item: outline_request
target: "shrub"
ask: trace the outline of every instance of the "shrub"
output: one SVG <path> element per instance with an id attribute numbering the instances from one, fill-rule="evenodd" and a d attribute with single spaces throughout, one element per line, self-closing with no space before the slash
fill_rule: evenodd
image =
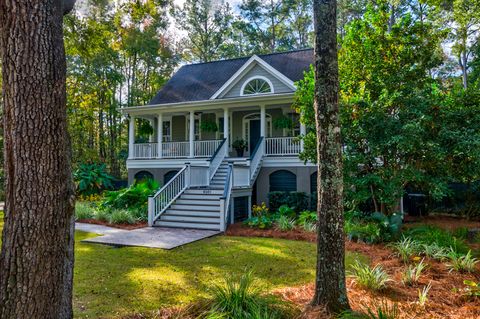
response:
<path id="1" fill-rule="evenodd" d="M 410 286 L 417 284 L 424 269 L 425 270 L 427 266 L 427 265 L 423 263 L 423 258 L 418 264 L 414 266 L 410 265 L 406 268 L 402 275 L 402 281 L 405 285 Z"/>
<path id="2" fill-rule="evenodd" d="M 370 266 L 357 262 L 351 266 L 351 270 L 349 272 L 349 276 L 353 278 L 355 283 L 364 288 L 375 291 L 379 291 L 385 289 L 387 284 L 391 280 L 388 275 L 383 269 L 380 265 L 376 265 L 376 266 L 372 268 Z"/>
<path id="3" fill-rule="evenodd" d="M 281 216 L 290 217 L 288 218 L 294 219 L 296 215 L 295 211 L 293 209 L 286 205 L 281 205 L 278 210 L 278 214 Z"/>
<path id="4" fill-rule="evenodd" d="M 254 217 L 258 217 L 266 215 L 270 214 L 269 213 L 269 209 L 263 201 L 261 205 L 253 205 L 252 208 L 252 213 Z"/>
<path id="5" fill-rule="evenodd" d="M 317 212 L 313 211 L 311 211 L 305 210 L 307 211 L 303 211 L 300 213 L 297 221 L 299 225 L 304 225 L 307 223 L 311 224 L 315 224 L 318 220 L 318 217 Z"/>
<path id="6" fill-rule="evenodd" d="M 296 213 L 308 209 L 308 197 L 306 193 L 302 192 L 269 192 L 268 195 L 269 202 L 269 206 L 272 211 L 277 211 L 281 205 L 286 205 L 292 208 Z"/>
<path id="7" fill-rule="evenodd" d="M 246 272 L 239 279 L 231 276 L 224 279 L 224 283 L 220 285 L 215 285 L 209 289 L 211 293 L 211 299 L 206 302 L 205 310 L 198 318 L 207 318 L 211 319 L 216 318 L 257 319 L 277 319 L 290 318 L 294 317 L 294 311 L 292 307 L 278 298 L 272 295 L 264 295 L 259 288 L 255 287 L 251 272 Z"/>
<path id="8" fill-rule="evenodd" d="M 308 232 L 312 232 L 313 233 L 317 231 L 317 224 L 312 222 L 307 222 L 303 224 L 303 229 Z"/>
<path id="9" fill-rule="evenodd" d="M 448 231 L 434 226 L 426 225 L 423 226 L 412 228 L 406 231 L 405 235 L 409 237 L 422 244 L 426 244 L 428 245 L 435 244 L 441 247 L 448 249 L 452 248 L 456 252 L 465 254 L 469 250 L 467 245 L 461 238 L 455 237 L 452 233 Z"/>
<path id="10" fill-rule="evenodd" d="M 276 227 L 277 225 L 278 230 L 283 231 L 288 231 L 294 229 L 295 225 L 295 220 L 286 216 L 287 215 L 280 215 L 276 222 Z"/>
<path id="11" fill-rule="evenodd" d="M 105 196 L 100 205 L 101 209 L 106 210 L 124 210 L 135 211 L 134 215 L 139 213 L 137 212 L 142 212 L 143 219 L 147 219 L 148 203 L 148 196 L 154 194 L 160 185 L 151 179 L 148 179 L 134 184 L 127 188 L 117 191 L 111 191 L 106 193 Z"/>
<path id="12" fill-rule="evenodd" d="M 108 222 L 112 224 L 133 224 L 138 221 L 137 220 L 132 214 L 129 210 L 124 210 L 116 209 L 111 211 L 108 218 Z"/>
<path id="13" fill-rule="evenodd" d="M 90 219 L 95 217 L 95 210 L 92 206 L 92 205 L 86 202 L 76 202 L 75 205 L 75 216 L 76 220 Z"/>
<path id="14" fill-rule="evenodd" d="M 109 212 L 105 210 L 96 210 L 95 213 L 94 218 L 100 221 L 102 221 L 109 222 L 110 218 L 110 212 Z"/>
<path id="15" fill-rule="evenodd" d="M 374 212 L 367 218 L 370 220 L 377 223 L 379 225 L 383 241 L 384 240 L 390 240 L 397 237 L 400 232 L 402 224 L 402 218 L 401 214 L 395 213 L 389 216 L 379 212 Z"/>
<path id="16" fill-rule="evenodd" d="M 442 261 L 443 260 L 447 258 L 447 249 L 444 248 L 439 246 L 435 243 L 431 244 L 421 244 L 419 248 L 420 250 L 420 254 L 433 259 Z"/>
<path id="17" fill-rule="evenodd" d="M 78 169 L 74 172 L 73 176 L 76 183 L 77 188 L 77 192 L 81 195 L 87 195 L 98 194 L 104 190 L 113 188 L 113 184 L 114 178 L 108 174 L 105 164 L 101 163 L 92 163 L 88 164 L 81 164 Z"/>
<path id="18" fill-rule="evenodd" d="M 389 246 L 393 249 L 395 250 L 396 254 L 402 261 L 402 262 L 406 263 L 410 262 L 412 257 L 413 257 L 419 252 L 419 248 L 420 244 L 414 240 L 408 237 L 404 237 L 403 239 L 397 242 L 390 245 Z"/>
<path id="19" fill-rule="evenodd" d="M 360 241 L 371 244 L 381 241 L 381 230 L 377 223 L 369 223 L 355 222 L 348 220 L 346 220 L 344 227 L 346 235 L 349 240 L 353 240 Z"/>
<path id="20" fill-rule="evenodd" d="M 468 251 L 466 255 L 460 254 L 452 249 L 448 254 L 449 263 L 447 263 L 447 267 L 452 271 L 463 272 L 474 272 L 476 265 L 479 261 L 471 255 L 471 250 Z"/>
<path id="21" fill-rule="evenodd" d="M 243 223 L 253 228 L 266 229 L 271 228 L 273 225 L 273 220 L 271 217 L 267 216 L 261 216 L 257 217 L 253 217 L 248 219 Z"/>

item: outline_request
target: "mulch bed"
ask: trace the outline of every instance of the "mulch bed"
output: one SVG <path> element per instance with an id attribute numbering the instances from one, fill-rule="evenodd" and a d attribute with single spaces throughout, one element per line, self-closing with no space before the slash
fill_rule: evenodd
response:
<path id="1" fill-rule="evenodd" d="M 420 224 L 424 224 L 436 226 L 444 229 L 453 230 L 460 228 L 469 228 L 467 229 L 476 228 L 480 228 L 480 221 L 472 220 L 467 220 L 459 217 L 453 216 L 448 216 L 436 215 L 424 217 L 410 216 L 407 215 L 405 218 L 405 226 L 409 227 Z"/>
<path id="2" fill-rule="evenodd" d="M 370 245 L 347 241 L 345 246 L 348 251 L 361 253 L 369 258 L 372 266 L 380 264 L 393 280 L 388 285 L 388 289 L 380 293 L 374 293 L 356 286 L 351 278 L 347 279 L 348 294 L 352 308 L 357 311 L 364 311 L 368 305 L 374 309 L 383 301 L 392 304 L 397 304 L 400 314 L 400 318 L 442 318 L 461 319 L 480 318 L 480 298 L 466 298 L 461 290 L 466 286 L 462 282 L 467 279 L 480 283 L 480 265 L 477 265 L 477 270 L 475 274 L 461 274 L 454 272 L 449 272 L 445 264 L 434 260 L 425 260 L 429 267 L 423 273 L 418 286 L 410 287 L 403 285 L 401 279 L 402 273 L 406 267 L 393 253 L 386 245 Z M 314 295 L 314 283 L 302 286 L 286 288 L 275 292 L 284 299 L 292 302 L 306 310 L 300 318 L 305 319 L 330 318 L 323 309 L 312 308 L 308 305 Z M 284 232 L 273 229 L 265 230 L 253 229 L 241 224 L 235 224 L 226 232 L 227 236 L 268 237 L 315 242 L 315 234 L 299 230 Z M 477 227 L 476 222 L 457 220 L 453 226 L 452 220 L 439 218 L 431 220 L 423 218 L 422 223 L 431 223 L 438 226 L 449 225 L 449 229 L 460 227 Z M 429 283 L 431 283 L 427 304 L 424 308 L 417 304 L 419 290 Z"/>
<path id="3" fill-rule="evenodd" d="M 134 224 L 112 224 L 107 222 L 94 219 L 79 219 L 81 220 L 76 220 L 76 222 L 92 224 L 100 225 L 115 228 L 126 230 L 132 230 L 146 227 L 149 225 L 145 222 L 138 222 Z"/>

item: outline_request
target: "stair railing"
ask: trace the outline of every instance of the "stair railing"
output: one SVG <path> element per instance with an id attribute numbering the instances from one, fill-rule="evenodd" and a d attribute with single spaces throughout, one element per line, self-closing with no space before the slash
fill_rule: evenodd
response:
<path id="1" fill-rule="evenodd" d="M 233 164 L 229 164 L 228 170 L 227 173 L 227 177 L 222 197 L 220 199 L 220 231 L 225 231 L 226 227 L 229 209 L 230 206 L 231 194 L 233 186 Z"/>
<path id="2" fill-rule="evenodd" d="M 209 165 L 209 179 L 211 180 L 220 166 L 224 159 L 227 155 L 228 151 L 228 143 L 226 143 L 226 138 L 224 138 L 218 147 L 215 152 L 209 160 L 210 164 Z"/>
<path id="3" fill-rule="evenodd" d="M 256 177 L 257 170 L 259 167 L 264 156 L 265 152 L 265 138 L 261 137 L 256 146 L 250 157 L 250 182 L 251 186 L 254 182 Z"/>
<path id="4" fill-rule="evenodd" d="M 148 222 L 149 226 L 153 226 L 154 223 L 167 209 L 189 186 L 190 180 L 190 165 L 188 164 L 184 167 L 168 182 L 154 195 L 148 197 Z"/>

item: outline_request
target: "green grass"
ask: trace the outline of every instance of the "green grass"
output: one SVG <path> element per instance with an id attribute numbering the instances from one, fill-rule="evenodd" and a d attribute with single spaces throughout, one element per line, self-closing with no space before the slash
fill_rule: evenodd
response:
<path id="1" fill-rule="evenodd" d="M 305 242 L 263 238 L 247 238 L 219 236 L 201 241 L 169 251 L 154 249 L 132 247 L 126 248 L 116 248 L 100 245 L 81 243 L 83 239 L 93 237 L 97 235 L 77 231 L 75 244 L 74 305 L 76 318 L 111 318 L 133 313 L 144 313 L 164 307 L 181 306 L 207 296 L 208 287 L 220 283 L 227 274 L 240 275 L 247 269 L 252 269 L 256 282 L 267 291 L 277 288 L 304 284 L 314 281 L 316 245 Z M 365 258 L 355 254 L 348 254 L 346 263 L 350 265 L 356 260 Z M 0 215 L 0 230 L 2 227 L 2 215 Z"/>

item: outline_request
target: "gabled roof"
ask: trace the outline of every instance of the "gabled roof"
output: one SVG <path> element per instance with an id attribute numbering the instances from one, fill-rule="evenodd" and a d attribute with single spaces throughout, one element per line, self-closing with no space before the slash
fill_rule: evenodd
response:
<path id="1" fill-rule="evenodd" d="M 150 105 L 196 101 L 208 100 L 222 88 L 247 62 L 252 60 L 252 56 L 234 59 L 217 61 L 205 63 L 193 64 L 182 66 L 172 77 L 151 101 Z M 303 73 L 308 70 L 313 61 L 313 49 L 301 50 L 261 55 L 257 56 L 281 74 L 293 82 L 297 81 L 303 78 Z"/>

